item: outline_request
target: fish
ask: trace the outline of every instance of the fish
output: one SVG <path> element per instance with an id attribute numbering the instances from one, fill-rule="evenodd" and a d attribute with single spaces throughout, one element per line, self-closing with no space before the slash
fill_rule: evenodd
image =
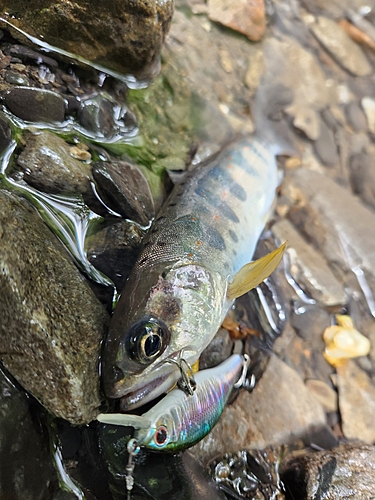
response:
<path id="1" fill-rule="evenodd" d="M 215 335 L 234 300 L 256 286 L 271 274 L 281 260 L 285 245 L 256 261 L 251 262 L 256 244 L 272 209 L 279 177 L 274 155 L 268 145 L 256 137 L 246 137 L 229 144 L 222 152 L 187 174 L 183 180 L 176 185 L 152 224 L 116 307 L 104 345 L 102 360 L 102 377 L 104 393 L 110 398 L 120 398 L 120 408 L 124 411 L 134 409 L 155 399 L 173 387 L 180 374 L 177 366 L 167 360 L 177 360 L 183 351 L 183 358 L 191 365 L 196 363 L 201 353 Z"/>
<path id="2" fill-rule="evenodd" d="M 196 385 L 193 395 L 188 395 L 177 387 L 172 390 L 150 410 L 140 416 L 119 413 L 107 414 L 99 414 L 97 420 L 103 423 L 115 425 L 131 426 L 135 428 L 134 437 L 137 445 L 156 451 L 172 452 L 173 453 L 187 449 L 203 439 L 212 429 L 219 419 L 232 392 L 233 388 L 241 385 L 247 370 L 248 360 L 239 354 L 235 354 L 216 367 L 199 371 L 195 376 Z"/>

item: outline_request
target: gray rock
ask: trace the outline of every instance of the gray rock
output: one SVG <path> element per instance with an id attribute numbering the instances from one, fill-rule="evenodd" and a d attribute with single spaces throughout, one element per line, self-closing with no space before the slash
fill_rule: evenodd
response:
<path id="1" fill-rule="evenodd" d="M 372 72 L 372 68 L 366 57 L 360 48 L 341 28 L 337 23 L 328 18 L 322 16 L 317 18 L 316 22 L 310 24 L 310 28 L 315 36 L 338 63 L 345 69 L 351 73 L 358 76 L 364 76 L 368 75 Z"/>
<path id="2" fill-rule="evenodd" d="M 0 0 L 0 10 L 7 13 L 17 27 L 38 37 L 45 42 L 120 73 L 130 72 L 140 74 L 157 59 L 165 36 L 169 28 L 173 12 L 173 1 L 141 0 L 135 2 L 131 0 L 115 0 L 111 2 L 104 0 L 75 0 L 68 3 L 64 0 L 34 0 L 26 6 L 22 0 Z M 18 33 L 14 32 L 23 42 L 28 43 Z"/>
<path id="3" fill-rule="evenodd" d="M 87 285 L 62 247 L 32 208 L 24 201 L 9 192 L 0 190 L 0 306 L 0 351 L 3 364 L 21 384 L 52 413 L 75 424 L 89 423 L 97 415 L 100 402 L 98 367 L 101 341 L 107 327 L 108 316 Z"/>
<path id="4" fill-rule="evenodd" d="M 209 435 L 191 449 L 195 456 L 206 463 L 214 457 L 246 448 L 262 448 L 269 445 L 285 443 L 303 435 L 310 428 L 314 426 L 319 427 L 325 425 L 325 413 L 319 402 L 313 397 L 297 373 L 275 356 L 272 356 L 262 377 L 251 394 L 243 390 L 232 405 L 226 407 L 221 418 Z"/>
<path id="5" fill-rule="evenodd" d="M 89 131 L 97 135 L 106 137 L 107 139 L 113 136 L 115 130 L 114 123 L 114 107 L 115 103 L 101 94 L 96 95 L 96 96 L 81 100 L 78 115 L 78 119 L 81 125 Z"/>
<path id="6" fill-rule="evenodd" d="M 346 364 L 337 368 L 337 375 L 336 380 L 339 396 L 339 405 L 342 422 L 343 433 L 347 439 L 357 439 L 365 442 L 371 445 L 375 440 L 375 431 L 373 423 L 373 419 L 375 408 L 375 386 L 373 382 L 365 372 L 357 365 L 355 361 L 351 360 Z"/>
<path id="7" fill-rule="evenodd" d="M 363 131 L 367 131 L 367 124 L 366 117 L 364 112 L 361 108 L 355 101 L 352 101 L 346 105 L 345 110 L 346 117 L 350 126 L 357 132 Z"/>
<path id="8" fill-rule="evenodd" d="M 22 86 L 29 86 L 30 84 L 29 80 L 26 76 L 19 73 L 15 71 L 8 70 L 5 75 L 5 81 L 13 85 Z"/>
<path id="9" fill-rule="evenodd" d="M 294 201 L 298 200 L 294 212 L 290 214 L 294 221 L 299 224 L 299 228 L 323 253 L 327 261 L 333 266 L 339 275 L 345 272 L 358 277 L 358 283 L 362 288 L 366 299 L 371 309 L 373 300 L 372 295 L 375 291 L 375 252 L 374 248 L 375 234 L 375 215 L 360 202 L 358 198 L 326 176 L 308 169 L 301 169 L 293 172 L 284 185 L 284 195 L 289 188 L 290 196 Z"/>
<path id="10" fill-rule="evenodd" d="M 148 225 L 150 221 L 155 215 L 155 208 L 153 195 L 148 180 L 144 174 L 145 170 L 135 165 L 125 161 L 114 161 L 110 162 L 98 162 L 93 165 L 93 176 L 96 182 L 98 193 L 105 203 L 116 212 L 127 218 L 132 220 L 144 226 Z"/>
<path id="11" fill-rule="evenodd" d="M 138 255 L 140 246 L 144 233 L 138 225 L 125 221 L 121 221 L 113 224 L 88 237 L 85 242 L 87 255 L 88 260 L 114 282 L 118 291 L 121 291 Z"/>
<path id="12" fill-rule="evenodd" d="M 373 157 L 363 151 L 350 157 L 349 161 L 350 177 L 350 181 L 353 192 L 358 195 L 367 204 L 373 208 L 375 208 L 375 171 L 373 167 Z"/>
<path id="13" fill-rule="evenodd" d="M 203 369 L 210 368 L 216 366 L 222 362 L 229 357 L 232 351 L 233 347 L 233 341 L 230 336 L 227 330 L 223 328 L 221 328 L 210 343 L 202 353 L 199 359 L 199 369 Z"/>
<path id="14" fill-rule="evenodd" d="M 26 144 L 23 150 L 18 157 L 17 164 L 23 169 L 25 180 L 31 185 L 39 190 L 51 193 L 59 193 L 82 194 L 91 190 L 90 181 L 90 166 L 74 158 L 70 153 L 71 146 L 62 139 L 53 133 L 48 131 L 38 131 L 33 133 L 28 133 L 25 137 Z"/>
<path id="15" fill-rule="evenodd" d="M 325 329 L 331 325 L 331 316 L 328 312 L 314 304 L 307 304 L 302 301 L 295 301 L 290 318 L 291 323 L 299 336 L 304 339 L 311 341 L 317 339 L 321 340 L 320 347 L 324 346 L 322 339 L 322 336 Z"/>
<path id="16" fill-rule="evenodd" d="M 23 86 L 13 88 L 6 93 L 5 98 L 5 104 L 12 113 L 23 120 L 33 122 L 44 122 L 51 123 L 64 121 L 65 113 L 65 103 L 63 97 L 58 93 L 48 90 Z"/>
<path id="17" fill-rule="evenodd" d="M 286 251 L 288 255 L 290 264 L 289 271 L 292 277 L 301 288 L 311 297 L 325 306 L 342 305 L 346 304 L 346 294 L 342 285 L 337 279 L 328 265 L 325 259 L 310 245 L 303 238 L 288 220 L 284 219 L 279 221 L 272 227 L 272 231 L 277 238 L 281 241 L 288 241 L 288 245 Z"/>
<path id="18" fill-rule="evenodd" d="M 351 498 L 357 500 L 368 500 L 374 498 L 375 470 L 375 447 L 361 444 L 345 444 L 331 450 L 303 454 L 299 453 L 293 454 L 282 463 L 280 473 L 281 479 L 292 498 L 303 500 L 314 500 L 320 498 L 331 500 L 347 500 Z"/>
<path id="19" fill-rule="evenodd" d="M 52 486 L 57 486 L 57 479 L 49 451 L 50 447 L 48 435 L 38 421 L 30 410 L 35 405 L 29 397 L 14 385 L 0 368 L 0 498 L 6 500 L 48 500 L 52 498 L 51 490 Z"/>
<path id="20" fill-rule="evenodd" d="M 327 126 L 322 120 L 320 123 L 320 131 L 319 136 L 314 143 L 314 150 L 317 155 L 324 165 L 331 167 L 335 165 L 338 161 L 338 154 L 334 134 Z"/>

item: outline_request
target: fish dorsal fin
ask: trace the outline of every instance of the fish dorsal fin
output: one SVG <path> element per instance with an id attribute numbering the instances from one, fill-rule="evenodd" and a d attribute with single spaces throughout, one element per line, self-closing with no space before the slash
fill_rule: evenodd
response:
<path id="1" fill-rule="evenodd" d="M 136 429 L 143 429 L 151 427 L 151 422 L 149 419 L 142 416 L 118 413 L 106 414 L 101 413 L 97 416 L 97 420 L 102 423 L 123 426 L 130 426 Z"/>
<path id="2" fill-rule="evenodd" d="M 228 285 L 227 296 L 229 300 L 233 300 L 243 295 L 258 285 L 274 271 L 280 262 L 286 247 L 286 241 L 283 245 L 266 255 L 257 260 L 244 265 L 235 275 L 232 282 Z"/>

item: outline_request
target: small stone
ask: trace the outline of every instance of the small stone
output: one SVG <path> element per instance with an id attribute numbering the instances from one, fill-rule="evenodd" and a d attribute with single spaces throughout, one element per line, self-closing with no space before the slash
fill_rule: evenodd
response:
<path id="1" fill-rule="evenodd" d="M 229 0 L 208 0 L 208 15 L 210 19 L 245 35 L 252 41 L 258 41 L 264 36 L 266 25 L 264 0 L 239 0 L 234 3 Z"/>
<path id="2" fill-rule="evenodd" d="M 314 304 L 308 304 L 300 300 L 294 302 L 291 315 L 291 323 L 296 332 L 300 337 L 313 343 L 316 339 L 320 339 L 319 347 L 325 346 L 321 340 L 321 337 L 324 331 L 331 323 L 331 316 L 328 312 Z"/>
<path id="3" fill-rule="evenodd" d="M 101 94 L 95 96 L 81 101 L 78 113 L 78 119 L 81 125 L 89 131 L 94 133 L 96 135 L 103 136 L 107 138 L 113 136 L 115 131 L 114 116 L 114 105 L 116 104 Z"/>
<path id="4" fill-rule="evenodd" d="M 322 16 L 317 18 L 316 22 L 308 25 L 316 37 L 337 62 L 345 69 L 351 73 L 358 76 L 364 76 L 369 75 L 372 71 L 371 66 L 366 57 L 360 48 L 340 27 L 337 23 L 328 18 Z"/>
<path id="5" fill-rule="evenodd" d="M 229 52 L 225 50 L 221 50 L 219 51 L 220 63 L 222 67 L 227 73 L 231 73 L 233 70 L 233 66 L 231 58 Z"/>
<path id="6" fill-rule="evenodd" d="M 89 161 L 91 160 L 91 156 L 90 152 L 82 149 L 76 146 L 72 146 L 69 151 L 70 151 L 71 156 L 82 161 Z"/>
<path id="7" fill-rule="evenodd" d="M 26 143 L 25 147 L 18 157 L 17 164 L 24 170 L 24 178 L 28 183 L 36 188 L 46 192 L 55 193 L 71 193 L 82 194 L 91 190 L 90 179 L 90 166 L 83 163 L 72 157 L 70 150 L 71 146 L 62 139 L 53 133 L 48 131 L 36 131 L 38 132 L 26 134 L 25 139 Z"/>
<path id="8" fill-rule="evenodd" d="M 367 46 L 375 52 L 375 42 L 372 38 L 345 19 L 339 21 L 339 26 L 350 36 L 352 40 L 360 44 Z"/>
<path id="9" fill-rule="evenodd" d="M 30 84 L 29 80 L 26 76 L 19 73 L 18 72 L 10 70 L 6 72 L 5 77 L 5 81 L 13 85 L 24 86 L 29 86 Z"/>
<path id="10" fill-rule="evenodd" d="M 361 444 L 345 444 L 333 449 L 307 453 L 296 452 L 288 457 L 281 464 L 280 476 L 291 498 L 302 500 L 315 500 L 322 498 L 329 500 L 347 500 L 351 498 L 357 500 L 371 500 L 374 495 L 375 473 L 375 447 Z"/>
<path id="11" fill-rule="evenodd" d="M 336 412 L 338 409 L 338 397 L 336 391 L 326 383 L 320 380 L 314 379 L 309 379 L 305 381 L 305 384 L 309 390 L 313 393 L 315 398 L 321 403 L 326 412 Z"/>
<path id="12" fill-rule="evenodd" d="M 281 241 L 288 241 L 288 245 L 286 251 L 290 260 L 290 266 L 289 270 L 292 277 L 301 288 L 311 297 L 325 306 L 342 305 L 346 304 L 346 293 L 342 285 L 337 279 L 328 265 L 325 259 L 310 245 L 309 245 L 289 221 L 284 219 L 276 223 L 272 228 L 273 233 Z"/>
<path id="13" fill-rule="evenodd" d="M 368 127 L 371 133 L 375 135 L 375 100 L 369 97 L 364 97 L 361 102 L 362 107 L 365 113 L 367 119 Z"/>
<path id="14" fill-rule="evenodd" d="M 359 195 L 363 202 L 375 209 L 375 171 L 373 167 L 373 158 L 374 150 L 367 152 L 362 152 L 355 154 L 349 158 L 350 182 L 352 189 L 355 194 Z"/>
<path id="15" fill-rule="evenodd" d="M 357 132 L 363 131 L 367 131 L 367 124 L 366 115 L 360 107 L 355 101 L 352 101 L 346 105 L 345 110 L 346 117 L 350 126 Z"/>
<path id="16" fill-rule="evenodd" d="M 262 377 L 251 394 L 243 390 L 232 405 L 226 407 L 221 418 L 209 435 L 191 449 L 195 456 L 205 463 L 216 456 L 237 451 L 244 448 L 263 448 L 269 445 L 284 444 L 302 435 L 313 427 L 325 426 L 325 413 L 319 402 L 313 397 L 297 373 L 275 356 L 272 356 Z"/>
<path id="17" fill-rule="evenodd" d="M 39 65 L 44 64 L 53 68 L 57 68 L 58 64 L 56 60 L 53 59 L 42 52 L 38 52 L 30 48 L 23 45 L 14 44 L 10 48 L 10 53 L 12 56 L 19 57 L 20 59 L 28 61 L 29 60 L 35 61 Z"/>
<path id="18" fill-rule="evenodd" d="M 26 121 L 35 122 L 44 122 L 51 123 L 64 121 L 65 113 L 65 105 L 63 97 L 55 92 L 48 90 L 21 86 L 12 88 L 5 96 L 5 103 L 9 110 L 19 118 Z"/>
<path id="19" fill-rule="evenodd" d="M 249 59 L 248 64 L 248 68 L 245 75 L 245 85 L 249 88 L 252 93 L 254 93 L 258 86 L 262 75 L 264 70 L 264 60 L 263 51 L 257 50 Z"/>
<path id="20" fill-rule="evenodd" d="M 337 148 L 334 135 L 332 131 L 328 128 L 324 121 L 320 121 L 320 133 L 318 138 L 314 143 L 314 150 L 317 155 L 322 162 L 326 165 L 330 167 L 335 165 L 338 161 L 338 155 Z"/>
<path id="21" fill-rule="evenodd" d="M 10 125 L 8 120 L 2 115 L 0 115 L 0 152 L 1 154 L 10 143 L 12 138 L 12 133 Z"/>
<path id="22" fill-rule="evenodd" d="M 349 360 L 347 364 L 337 367 L 337 385 L 339 396 L 339 405 L 342 422 L 342 429 L 344 434 L 347 439 L 357 439 L 370 444 L 375 441 L 375 429 L 373 423 L 375 408 L 375 388 L 373 382 L 365 372 L 359 368 L 353 360 Z"/>
<path id="23" fill-rule="evenodd" d="M 124 161 L 98 162 L 94 164 L 92 172 L 97 185 L 98 191 L 104 202 L 112 209 L 126 218 L 133 220 L 144 226 L 148 225 L 150 221 L 155 215 L 155 206 L 149 183 L 140 167 Z"/>
<path id="24" fill-rule="evenodd" d="M 297 129 L 302 131 L 309 139 L 313 140 L 317 140 L 320 134 L 320 125 L 321 121 L 318 113 L 314 109 L 305 107 L 304 108 L 292 106 L 287 109 L 288 114 L 290 114 L 294 117 L 293 124 Z"/>
<path id="25" fill-rule="evenodd" d="M 216 366 L 222 362 L 229 357 L 232 351 L 233 347 L 233 342 L 227 330 L 221 327 L 210 343 L 202 353 L 199 360 L 199 370 L 209 368 Z"/>

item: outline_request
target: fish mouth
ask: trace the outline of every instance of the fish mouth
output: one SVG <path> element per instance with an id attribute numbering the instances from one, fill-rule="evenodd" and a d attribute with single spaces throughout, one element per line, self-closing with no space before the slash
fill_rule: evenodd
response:
<path id="1" fill-rule="evenodd" d="M 124 411 L 138 408 L 157 398 L 164 393 L 170 390 L 180 377 L 179 372 L 176 370 L 164 375 L 156 378 L 148 382 L 136 389 L 123 395 L 120 399 L 120 408 Z"/>

